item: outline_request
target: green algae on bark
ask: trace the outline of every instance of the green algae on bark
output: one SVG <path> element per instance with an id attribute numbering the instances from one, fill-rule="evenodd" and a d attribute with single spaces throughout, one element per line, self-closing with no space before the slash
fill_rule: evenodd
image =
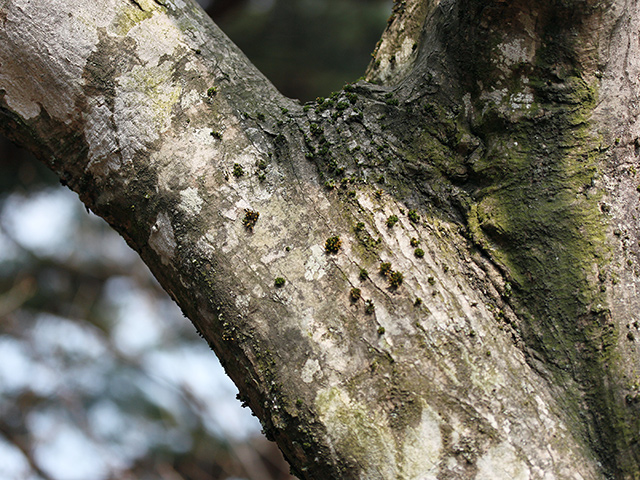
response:
<path id="1" fill-rule="evenodd" d="M 638 419 L 631 419 L 611 389 L 608 365 L 617 337 L 606 302 L 606 290 L 602 281 L 610 258 L 606 237 L 607 220 L 599 208 L 603 193 L 598 183 L 598 165 L 608 154 L 599 135 L 593 132 L 590 117 L 597 100 L 597 88 L 579 77 L 573 76 L 551 82 L 532 82 L 536 112 L 511 123 L 495 105 L 487 106 L 482 120 L 477 126 L 485 143 L 486 153 L 472 166 L 471 181 L 477 187 L 470 192 L 474 200 L 469 210 L 468 226 L 471 237 L 498 265 L 512 286 L 513 295 L 509 300 L 521 318 L 519 329 L 528 345 L 544 357 L 548 364 L 557 367 L 556 377 L 562 384 L 569 378 L 577 382 L 580 392 L 572 391 L 565 400 L 579 412 L 581 400 L 570 396 L 584 396 L 593 423 L 587 435 L 599 445 L 605 445 L 600 458 L 615 457 L 622 472 L 627 468 L 621 454 L 632 441 L 632 432 L 638 428 Z"/>

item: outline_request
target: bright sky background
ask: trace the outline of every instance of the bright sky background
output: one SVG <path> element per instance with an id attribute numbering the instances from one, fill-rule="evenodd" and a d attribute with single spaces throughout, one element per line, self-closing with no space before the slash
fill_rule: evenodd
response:
<path id="1" fill-rule="evenodd" d="M 22 338 L 0 334 L 0 413 L 4 414 L 12 408 L 12 398 L 21 391 L 30 390 L 38 394 L 71 398 L 81 393 L 100 397 L 106 383 L 112 382 L 118 361 L 130 362 L 138 368 L 128 373 L 133 377 L 123 382 L 122 388 L 136 387 L 142 395 L 179 416 L 185 405 L 184 392 L 188 392 L 191 408 L 200 414 L 207 429 L 213 434 L 237 441 L 260 432 L 260 424 L 236 399 L 237 389 L 225 374 L 216 357 L 168 297 L 160 300 L 144 291 L 129 277 L 122 276 L 109 279 L 99 301 L 111 308 L 115 321 L 109 339 L 102 330 L 66 318 L 44 313 L 37 316 L 34 327 Z M 142 417 L 124 414 L 111 399 L 105 398 L 88 408 L 88 429 L 81 429 L 71 413 L 62 406 L 41 409 L 27 417 L 27 428 L 36 438 L 34 456 L 44 470 L 57 480 L 99 480 L 128 465 L 155 444 L 166 442 L 189 450 L 191 439 L 170 426 L 160 430 Z M 109 262 L 141 268 L 137 257 L 116 233 L 100 226 L 94 234 L 81 227 L 86 222 L 102 223 L 96 216 L 87 214 L 74 193 L 60 186 L 26 196 L 15 194 L 4 200 L 0 213 L 0 224 L 11 240 L 0 231 L 0 268 L 7 268 L 20 252 L 16 242 L 39 256 L 64 261 L 83 261 L 96 257 Z M 21 452 L 0 436 L 0 480 L 31 480 L 27 460 Z M 176 342 L 175 338 L 187 334 L 188 342 Z M 193 412 L 185 412 L 182 421 L 189 422 Z"/>

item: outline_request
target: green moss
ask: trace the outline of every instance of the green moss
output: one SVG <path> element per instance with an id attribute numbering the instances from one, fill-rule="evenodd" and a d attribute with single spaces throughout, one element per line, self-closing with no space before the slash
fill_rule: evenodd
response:
<path id="1" fill-rule="evenodd" d="M 341 246 L 341 240 L 339 236 L 332 236 L 327 239 L 325 243 L 325 250 L 327 253 L 331 253 L 335 254 L 336 253 L 340 250 Z"/>
<path id="2" fill-rule="evenodd" d="M 388 276 L 388 278 L 389 284 L 392 289 L 396 289 L 400 287 L 403 283 L 404 277 L 402 273 L 398 271 L 391 271 Z"/>
<path id="3" fill-rule="evenodd" d="M 352 302 L 357 302 L 361 297 L 361 291 L 359 288 L 355 288 L 355 287 L 350 290 L 350 298 Z"/>
<path id="4" fill-rule="evenodd" d="M 286 282 L 286 280 L 282 277 L 277 277 L 274 282 L 275 287 L 280 288 L 284 286 Z"/>
<path id="5" fill-rule="evenodd" d="M 233 175 L 236 177 L 240 177 L 244 175 L 244 171 L 243 166 L 237 163 L 234 163 L 233 171 Z"/>
<path id="6" fill-rule="evenodd" d="M 388 228 L 392 228 L 399 220 L 398 216 L 394 214 L 394 215 L 389 216 L 386 221 L 386 224 Z"/>
<path id="7" fill-rule="evenodd" d="M 555 371 L 560 381 L 569 374 L 583 389 L 599 436 L 597 440 L 603 459 L 613 470 L 631 468 L 626 460 L 633 435 L 640 427 L 640 419 L 623 409 L 608 385 L 610 373 L 607 364 L 614 350 L 618 334 L 610 321 L 605 294 L 601 289 L 598 275 L 610 259 L 606 237 L 606 217 L 598 207 L 603 193 L 594 187 L 599 165 L 606 153 L 601 148 L 602 140 L 590 129 L 590 116 L 598 100 L 595 88 L 576 75 L 558 79 L 531 79 L 537 107 L 546 112 L 545 116 L 524 117 L 513 123 L 496 107 L 486 106 L 484 118 L 478 127 L 486 137 L 486 154 L 474 164 L 473 176 L 478 184 L 468 215 L 468 226 L 472 239 L 500 265 L 508 280 L 503 295 L 515 308 L 523 322 L 526 342 L 546 358 L 549 364 L 558 367 Z"/>
<path id="8" fill-rule="evenodd" d="M 424 250 L 420 248 L 416 248 L 414 251 L 414 255 L 418 258 L 423 258 L 425 254 Z"/>
<path id="9" fill-rule="evenodd" d="M 397 98 L 394 98 L 393 93 L 387 93 L 385 96 L 385 102 L 387 105 L 394 106 L 398 106 L 399 104 L 399 102 Z"/>
<path id="10" fill-rule="evenodd" d="M 312 135 L 318 136 L 322 135 L 323 131 L 323 128 L 319 125 L 316 123 L 311 123 L 310 126 L 310 131 Z"/>
<path id="11" fill-rule="evenodd" d="M 595 266 L 608 256 L 604 249 L 604 226 L 598 206 L 599 194 L 590 190 L 595 174 L 599 140 L 590 136 L 585 119 L 595 102 L 595 94 L 585 83 L 569 78 L 566 102 L 573 107 L 563 110 L 554 102 L 555 114 L 545 121 L 521 121 L 522 127 L 508 132 L 508 136 L 494 140 L 478 166 L 482 175 L 491 180 L 491 188 L 480 190 L 469 216 L 469 228 L 477 242 L 506 267 L 513 281 L 513 286 L 529 306 L 531 313 L 544 319 L 565 324 L 577 315 L 586 315 L 590 304 L 602 301 L 592 279 Z M 552 328 L 550 324 L 548 335 L 538 328 L 541 342 L 539 347 L 544 350 L 563 338 L 551 335 Z M 574 362 L 577 358 L 564 358 L 565 362 Z M 556 132 L 566 132 L 562 137 Z M 539 302 L 542 297 L 548 301 Z"/>
<path id="12" fill-rule="evenodd" d="M 154 14 L 150 11 L 144 11 L 139 8 L 129 7 L 124 7 L 119 13 L 115 22 L 116 28 L 116 32 L 121 36 L 126 36 L 129 31 L 135 26 L 148 19 Z"/>
<path id="13" fill-rule="evenodd" d="M 243 224 L 246 229 L 253 232 L 253 229 L 258 220 L 259 216 L 259 212 L 249 209 L 245 209 L 245 214 L 243 220 Z"/>
<path id="14" fill-rule="evenodd" d="M 259 159 L 256 163 L 256 167 L 260 170 L 266 170 L 268 165 L 266 161 L 263 159 Z"/>
<path id="15" fill-rule="evenodd" d="M 391 263 L 389 262 L 382 262 L 379 267 L 379 271 L 381 275 L 386 276 L 388 276 L 391 271 Z"/>
<path id="16" fill-rule="evenodd" d="M 372 315 L 375 311 L 375 306 L 372 300 L 369 299 L 365 301 L 365 314 L 370 315 Z"/>
<path id="17" fill-rule="evenodd" d="M 369 274 L 367 270 L 363 268 L 360 268 L 359 277 L 361 281 L 367 280 L 369 278 Z"/>

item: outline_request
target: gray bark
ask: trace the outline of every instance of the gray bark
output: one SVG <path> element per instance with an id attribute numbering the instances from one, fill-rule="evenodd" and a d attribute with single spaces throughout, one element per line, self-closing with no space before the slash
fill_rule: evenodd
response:
<path id="1" fill-rule="evenodd" d="M 191 0 L 5 1 L 0 3 L 0 115 L 3 132 L 38 154 L 93 211 L 104 217 L 142 257 L 217 354 L 269 437 L 276 440 L 299 478 L 426 479 L 561 479 L 640 478 L 640 399 L 638 301 L 638 136 L 638 5 L 631 1 L 399 1 L 364 81 L 348 86 L 325 101 L 304 107 L 278 93 Z"/>

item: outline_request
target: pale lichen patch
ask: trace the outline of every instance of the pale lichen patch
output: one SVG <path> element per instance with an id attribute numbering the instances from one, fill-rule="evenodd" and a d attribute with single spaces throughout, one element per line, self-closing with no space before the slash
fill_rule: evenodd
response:
<path id="1" fill-rule="evenodd" d="M 261 298 L 265 296 L 265 292 L 264 291 L 260 285 L 257 285 L 253 288 L 252 293 L 255 298 Z M 255 270 L 257 266 L 253 265 L 252 264 L 252 269 Z"/>
<path id="2" fill-rule="evenodd" d="M 504 65 L 508 67 L 511 67 L 519 63 L 530 63 L 533 61 L 535 54 L 535 50 L 528 47 L 530 47 L 522 38 L 515 38 L 508 42 L 505 42 L 498 45 L 498 49 L 501 54 L 501 60 Z"/>
<path id="3" fill-rule="evenodd" d="M 420 423 L 415 426 L 409 426 L 405 433 L 402 457 L 404 461 L 401 467 L 405 478 L 411 479 L 432 480 L 436 480 L 438 472 L 438 466 L 443 446 L 442 434 L 440 429 L 442 422 L 437 413 L 430 408 L 426 403 L 423 403 Z"/>
<path id="4" fill-rule="evenodd" d="M 320 390 L 316 398 L 316 404 L 322 423 L 326 426 L 328 438 L 327 442 L 343 454 L 359 462 L 362 469 L 361 478 L 374 479 L 382 479 L 399 478 L 395 459 L 396 455 L 396 442 L 388 428 L 386 419 L 379 412 L 372 412 L 369 407 L 350 397 L 346 390 L 337 387 Z"/>
<path id="5" fill-rule="evenodd" d="M 522 86 L 522 90 L 510 94 L 506 88 L 481 92 L 480 99 L 486 103 L 483 109 L 483 114 L 492 107 L 497 107 L 499 111 L 503 112 L 510 117 L 514 121 L 524 114 L 531 112 L 534 105 L 534 97 L 532 89 L 528 86 L 529 80 L 526 78 L 521 78 Z"/>
<path id="6" fill-rule="evenodd" d="M 113 118 L 119 133 L 119 141 L 124 160 L 128 161 L 132 160 L 136 152 L 145 149 L 147 144 L 160 138 L 160 133 L 168 129 L 170 125 L 173 107 L 180 102 L 181 87 L 172 80 L 172 67 L 166 63 L 155 68 L 145 67 L 135 67 L 126 74 L 119 78 Z"/>
<path id="7" fill-rule="evenodd" d="M 204 201 L 200 196 L 197 189 L 192 187 L 188 187 L 188 188 L 180 192 L 180 196 L 181 200 L 179 206 L 180 209 L 186 214 L 190 216 L 197 216 L 201 212 Z"/>
<path id="8" fill-rule="evenodd" d="M 213 245 L 218 245 L 222 241 L 221 249 L 224 254 L 230 253 L 236 249 L 240 244 L 240 240 L 235 230 L 231 228 L 224 230 L 222 238 L 220 230 L 216 228 L 214 231 L 208 232 L 206 235 L 207 240 Z"/>
<path id="9" fill-rule="evenodd" d="M 234 221 L 238 219 L 239 213 L 237 208 L 234 207 L 223 210 L 220 212 L 221 216 L 229 220 Z"/>
<path id="10" fill-rule="evenodd" d="M 241 212 L 247 209 L 251 209 L 251 204 L 245 199 L 241 199 L 236 202 L 236 209 L 240 212 Z"/>
<path id="11" fill-rule="evenodd" d="M 327 263 L 323 248 L 319 245 L 313 245 L 310 249 L 310 254 L 305 265 L 305 272 L 304 276 L 307 281 L 312 281 L 321 279 L 325 274 L 326 263 Z"/>
<path id="12" fill-rule="evenodd" d="M 516 454 L 513 447 L 506 443 L 502 443 L 488 450 L 477 462 L 478 472 L 476 476 L 476 480 L 529 480 L 532 476 L 529 468 Z"/>
<path id="13" fill-rule="evenodd" d="M 217 183 L 216 172 L 211 164 L 210 158 L 215 157 L 219 151 L 211 141 L 210 130 L 202 129 L 190 129 L 178 138 L 173 138 L 171 142 L 163 142 L 159 151 L 152 153 L 152 165 L 158 169 L 158 187 L 162 190 L 184 189 L 190 186 L 188 179 L 199 178 L 207 180 L 203 187 L 218 188 L 221 194 L 224 193 Z"/>
<path id="14" fill-rule="evenodd" d="M 545 402 L 540 395 L 535 395 L 534 399 L 536 403 L 539 414 L 539 417 L 544 426 L 547 431 L 551 433 L 555 433 L 559 428 L 563 430 L 562 425 L 558 425 L 558 424 L 553 418 Z"/>
<path id="15" fill-rule="evenodd" d="M 268 265 L 275 261 L 276 260 L 284 257 L 285 255 L 285 251 L 283 250 L 273 250 L 275 251 L 271 251 L 265 255 L 262 256 L 260 260 L 264 265 Z"/>
<path id="16" fill-rule="evenodd" d="M 512 110 L 517 110 L 521 109 L 530 110 L 534 102 L 534 96 L 531 90 L 527 89 L 526 91 L 518 92 L 512 95 L 509 100 L 509 103 Z"/>
<path id="17" fill-rule="evenodd" d="M 301 373 L 301 377 L 304 383 L 310 383 L 314 380 L 314 376 L 321 370 L 320 365 L 317 359 L 308 359 L 303 367 Z"/>
<path id="18" fill-rule="evenodd" d="M 249 295 L 238 295 L 235 301 L 236 307 L 242 311 L 246 311 L 246 310 L 249 306 L 251 298 L 251 296 Z"/>
<path id="19" fill-rule="evenodd" d="M 137 40 L 137 56 L 149 67 L 160 66 L 160 59 L 174 53 L 177 48 L 181 46 L 186 49 L 184 42 L 184 35 L 171 20 L 171 18 L 165 15 L 153 15 L 148 19 L 138 24 L 130 30 L 129 35 Z"/>
<path id="20" fill-rule="evenodd" d="M 157 253 L 160 258 L 162 263 L 166 265 L 170 263 L 175 254 L 176 242 L 172 224 L 169 217 L 166 213 L 163 212 L 159 214 L 155 223 L 152 227 L 148 242 L 149 246 Z"/>
<path id="21" fill-rule="evenodd" d="M 414 46 L 415 44 L 415 40 L 407 37 L 403 41 L 398 52 L 397 52 L 395 56 L 397 64 L 402 64 L 406 63 L 415 52 Z"/>
<path id="22" fill-rule="evenodd" d="M 22 95 L 15 90 L 14 90 L 6 83 L 2 82 L 3 78 L 0 78 L 0 85 L 6 92 L 7 90 L 11 93 L 5 96 L 5 100 L 10 108 L 22 117 L 23 119 L 28 120 L 37 116 L 41 110 L 39 103 L 30 100 L 26 95 Z"/>
<path id="23" fill-rule="evenodd" d="M 400 329 L 400 322 L 396 315 L 391 315 L 387 310 L 383 304 L 378 304 L 375 311 L 376 320 L 380 326 L 384 327 L 388 335 L 398 335 L 402 333 Z M 386 341 L 390 342 L 389 337 Z"/>
<path id="24" fill-rule="evenodd" d="M 181 109 L 186 110 L 199 104 L 202 103 L 202 98 L 200 94 L 197 90 L 191 90 L 182 94 L 181 101 Z M 211 138 L 210 131 L 206 134 Z"/>
<path id="25" fill-rule="evenodd" d="M 503 100 L 508 94 L 507 89 L 493 89 L 489 91 L 483 91 L 480 96 L 480 100 L 493 103 L 495 105 L 500 105 L 503 101 Z"/>
<path id="26" fill-rule="evenodd" d="M 167 4 L 171 5 L 174 9 L 181 9 L 183 8 L 187 6 L 183 0 L 165 0 Z"/>
<path id="27" fill-rule="evenodd" d="M 370 194 L 362 194 L 358 197 L 358 201 L 362 208 L 366 211 L 370 212 L 374 212 L 376 205 L 373 201 Z"/>

